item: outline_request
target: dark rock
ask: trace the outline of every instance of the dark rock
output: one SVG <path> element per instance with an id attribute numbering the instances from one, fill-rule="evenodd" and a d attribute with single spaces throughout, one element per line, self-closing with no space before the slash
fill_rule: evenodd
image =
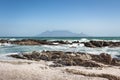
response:
<path id="1" fill-rule="evenodd" d="M 1 39 L 0 42 L 1 43 L 8 43 L 10 41 Z"/>
<path id="2" fill-rule="evenodd" d="M 87 42 L 83 44 L 87 47 L 90 47 L 95 48 L 96 46 L 89 42 Z"/>
<path id="3" fill-rule="evenodd" d="M 93 67 L 101 67 L 104 66 L 100 64 L 112 65 L 120 65 L 120 64 L 119 64 L 120 60 L 114 58 L 112 59 L 111 55 L 103 53 L 102 53 L 99 55 L 89 54 L 77 52 L 76 53 L 74 52 L 75 53 L 71 52 L 53 51 L 46 51 L 40 52 L 42 53 L 36 52 L 34 50 L 34 52 L 27 54 L 22 54 L 22 56 L 18 54 L 17 56 L 17 54 L 13 55 L 9 55 L 12 57 L 23 59 L 34 60 L 38 61 L 41 60 L 50 61 L 54 61 L 52 62 L 56 64 L 53 66 L 62 66 L 60 65 L 65 66 L 78 66 Z"/>
<path id="4" fill-rule="evenodd" d="M 101 67 L 103 66 L 95 62 L 91 61 L 84 61 L 82 65 L 86 67 Z"/>
<path id="5" fill-rule="evenodd" d="M 71 43 L 81 43 L 78 41 L 74 41 Z"/>
<path id="6" fill-rule="evenodd" d="M 113 57 L 111 64 L 116 66 L 120 66 L 120 59 L 114 58 Z"/>
<path id="7" fill-rule="evenodd" d="M 22 55 L 24 56 L 24 57 L 29 60 L 39 60 L 40 54 L 39 52 L 34 51 L 31 53 L 26 54 L 28 53 Z"/>
<path id="8" fill-rule="evenodd" d="M 92 56 L 92 60 L 96 61 L 107 64 L 111 64 L 112 60 L 112 59 L 111 55 L 104 53 L 99 54 L 101 55 L 90 55 Z"/>
<path id="9" fill-rule="evenodd" d="M 54 41 L 51 43 L 55 43 L 64 44 L 71 44 L 67 41 L 64 41 L 60 40 L 62 41 Z"/>
<path id="10" fill-rule="evenodd" d="M 21 59 L 26 59 L 22 54 L 22 56 L 18 54 L 12 54 L 14 55 L 9 55 L 9 57 L 11 57 Z"/>
<path id="11" fill-rule="evenodd" d="M 67 66 L 75 66 L 76 64 L 73 60 L 68 58 L 69 59 L 66 58 L 64 59 L 55 61 L 55 63 L 57 63 Z"/>
<path id="12" fill-rule="evenodd" d="M 49 61 L 49 59 L 48 55 L 44 54 L 43 53 L 40 57 L 41 60 Z"/>
<path id="13" fill-rule="evenodd" d="M 105 53 L 101 53 L 100 56 L 102 60 L 106 63 L 111 64 L 112 60 L 112 59 L 111 55 Z"/>
<path id="14" fill-rule="evenodd" d="M 119 47 L 120 46 L 120 42 L 115 42 L 107 41 L 109 42 L 103 41 L 91 41 L 87 42 L 83 42 L 86 47 L 93 47 L 91 48 L 100 47 L 107 47 L 105 46 L 112 47 Z"/>

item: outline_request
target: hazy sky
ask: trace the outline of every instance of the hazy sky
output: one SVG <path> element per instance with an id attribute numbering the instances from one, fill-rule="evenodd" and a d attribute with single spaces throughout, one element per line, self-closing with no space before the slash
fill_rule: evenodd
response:
<path id="1" fill-rule="evenodd" d="M 93 36 L 120 36 L 120 0 L 0 0 L 0 36 L 31 36 L 36 35 L 47 30 L 68 30 L 73 32 L 80 33 L 82 32 Z"/>

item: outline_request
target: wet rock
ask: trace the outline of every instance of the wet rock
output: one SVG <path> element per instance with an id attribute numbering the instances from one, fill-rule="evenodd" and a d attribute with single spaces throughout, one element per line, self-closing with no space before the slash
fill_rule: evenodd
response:
<path id="1" fill-rule="evenodd" d="M 0 42 L 1 43 L 8 43 L 10 41 L 1 39 Z"/>
<path id="2" fill-rule="evenodd" d="M 95 48 L 96 46 L 89 42 L 87 42 L 83 44 L 87 47 L 90 47 Z"/>
<path id="3" fill-rule="evenodd" d="M 22 39 L 24 40 L 18 40 L 10 42 L 13 44 L 24 45 L 37 45 L 46 44 L 50 44 L 52 43 L 45 41 L 47 40 L 38 40 L 26 39 L 28 40 L 24 39 L 26 40 Z"/>
<path id="4" fill-rule="evenodd" d="M 81 43 L 78 41 L 74 41 L 71 43 Z"/>
<path id="5" fill-rule="evenodd" d="M 13 41 L 7 40 L 0 40 L 0 43 L 8 43 L 8 42 L 12 44 L 23 45 L 57 45 L 54 43 L 63 44 L 72 44 L 67 41 L 61 41 L 63 40 L 59 41 L 53 41 L 41 40 L 27 39 L 23 39 L 21 40 L 17 40 Z"/>
<path id="6" fill-rule="evenodd" d="M 86 47 L 93 47 L 91 48 L 100 47 L 107 47 L 105 46 L 112 47 L 119 47 L 120 46 L 120 42 L 115 42 L 107 41 L 109 42 L 103 41 L 91 41 L 87 42 L 83 42 Z"/>
<path id="7" fill-rule="evenodd" d="M 51 43 L 55 43 L 64 44 L 71 44 L 67 41 L 63 41 L 62 40 L 58 41 L 54 41 Z"/>
<path id="8" fill-rule="evenodd" d="M 15 54 L 7 56 L 10 57 L 21 59 L 26 59 L 23 55 Z"/>

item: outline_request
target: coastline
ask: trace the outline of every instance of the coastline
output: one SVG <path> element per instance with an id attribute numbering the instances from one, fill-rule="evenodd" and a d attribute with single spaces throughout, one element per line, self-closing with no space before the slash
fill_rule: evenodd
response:
<path id="1" fill-rule="evenodd" d="M 50 65 L 53 65 L 53 61 L 51 61 L 41 60 L 41 59 L 36 61 L 33 59 L 34 60 L 21 59 L 17 58 L 19 59 L 10 60 L 6 60 L 0 61 L 0 76 L 1 74 L 0 79 L 3 80 L 120 80 L 120 67 L 118 66 L 103 64 L 103 66 L 99 67 L 88 67 L 90 66 L 86 67 L 81 65 L 82 66 L 65 66 L 55 67 Z M 27 54 L 30 55 L 32 54 Z M 13 55 L 15 55 L 14 53 Z M 7 74 L 7 78 L 6 76 Z"/>
<path id="2" fill-rule="evenodd" d="M 44 55 L 43 54 L 41 58 L 39 54 L 39 53 L 41 54 L 43 52 L 34 52 L 33 56 L 32 54 L 28 52 L 28 54 L 23 52 L 22 54 L 16 54 L 18 53 L 10 54 L 0 54 L 2 55 L 0 61 L 0 80 L 120 80 L 120 69 L 119 64 L 115 63 L 118 61 L 119 63 L 119 60 L 115 59 L 113 59 L 113 57 L 106 53 L 92 54 L 80 52 L 70 52 L 54 51 L 43 51 Z M 22 45 L 22 46 L 27 45 L 27 46 L 40 45 L 40 46 L 46 44 L 44 45 L 57 46 L 62 44 L 61 48 L 63 45 L 67 45 L 70 44 L 68 47 L 71 49 L 75 49 L 76 47 L 77 46 L 81 46 L 77 48 L 84 48 L 83 44 L 82 46 L 79 43 L 83 43 L 84 44 L 86 48 L 88 48 L 92 50 L 96 48 L 103 48 L 107 46 L 108 47 L 112 48 L 117 47 L 119 48 L 120 44 L 120 42 L 114 42 L 98 41 L 94 41 L 84 42 L 74 41 L 71 43 L 64 41 L 48 41 L 42 40 L 42 42 L 38 40 L 33 40 L 29 39 L 27 40 L 23 40 L 13 41 L 9 41 L 13 44 Z M 3 39 L 3 43 L 4 43 L 8 42 L 6 40 L 4 41 Z M 2 58 L 6 57 L 8 59 L 2 59 Z M 74 58 L 74 56 L 79 56 L 79 58 L 77 57 Z M 61 55 L 62 53 L 62 57 L 58 57 Z M 79 44 L 80 45 L 73 45 L 75 44 Z M 52 56 L 50 57 L 45 57 L 47 56 Z M 59 44 L 54 44 L 54 43 L 58 43 Z M 10 48 L 11 50 L 11 46 L 9 46 Z M 75 63 L 73 62 L 74 60 L 75 62 Z M 45 53 L 48 52 L 47 54 Z M 69 59 L 71 60 L 66 60 Z M 11 58 L 10 56 L 11 54 Z M 7 78 L 6 76 L 7 74 Z"/>
<path id="3" fill-rule="evenodd" d="M 120 77 L 120 71 L 119 67 L 113 66 L 114 67 L 109 66 L 111 67 L 104 67 L 100 68 L 94 67 L 89 67 L 75 66 L 59 67 L 49 67 L 49 64 L 52 62 L 46 62 L 41 60 L 41 61 L 22 60 L 13 60 L 11 61 L 0 61 L 0 76 L 1 74 L 0 79 L 3 80 L 120 80 L 118 79 L 111 79 L 107 78 L 100 76 L 102 77 L 100 77 L 96 75 L 100 75 L 104 74 L 117 77 Z M 93 74 L 94 74 L 93 76 L 89 76 Z M 7 74 L 7 78 L 6 76 Z"/>

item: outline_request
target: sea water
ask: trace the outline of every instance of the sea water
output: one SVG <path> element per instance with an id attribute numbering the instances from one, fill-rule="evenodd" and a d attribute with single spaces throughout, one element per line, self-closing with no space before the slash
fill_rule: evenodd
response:
<path id="1" fill-rule="evenodd" d="M 22 53 L 30 52 L 35 51 L 36 51 L 40 52 L 44 50 L 48 51 L 46 50 L 53 51 L 65 51 L 78 52 L 82 52 L 94 54 L 107 53 L 112 55 L 112 57 L 118 57 L 115 55 L 120 55 L 120 47 L 115 47 L 111 48 L 109 47 L 97 48 L 93 48 L 85 47 L 84 44 L 76 44 L 78 43 L 71 44 L 55 45 L 35 45 L 31 46 L 25 45 L 18 45 L 7 43 L 3 43 L 5 44 L 0 43 L 0 59 L 6 58 L 5 55 L 13 54 Z M 101 40 L 108 41 L 118 42 L 120 41 L 120 37 L 1 37 L 0 39 L 4 39 L 13 41 L 16 40 L 28 39 L 43 40 L 47 40 L 51 41 L 58 40 L 62 40 L 71 42 L 74 41 L 85 42 L 89 42 L 90 40 L 101 41 Z"/>

